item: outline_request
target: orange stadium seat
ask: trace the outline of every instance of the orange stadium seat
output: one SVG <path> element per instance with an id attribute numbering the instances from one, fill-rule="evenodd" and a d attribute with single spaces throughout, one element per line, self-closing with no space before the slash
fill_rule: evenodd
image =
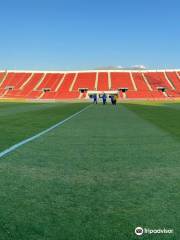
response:
<path id="1" fill-rule="evenodd" d="M 98 81 L 97 90 L 101 91 L 105 91 L 109 90 L 108 77 L 108 73 L 106 72 L 100 72 L 98 75 Z"/>
<path id="2" fill-rule="evenodd" d="M 144 92 L 148 91 L 149 91 L 149 90 L 148 86 L 144 80 L 143 75 L 142 77 L 142 73 L 136 72 L 138 73 L 132 73 L 132 76 L 133 78 L 138 91 L 146 91 Z"/>
<path id="3" fill-rule="evenodd" d="M 88 88 L 88 90 L 93 90 L 95 89 L 96 73 L 94 72 L 90 73 L 78 73 L 73 89 L 73 91 L 78 91 L 79 88 Z"/>
<path id="4" fill-rule="evenodd" d="M 45 77 L 41 83 L 38 87 L 37 90 L 41 90 L 45 88 L 49 88 L 52 90 L 50 91 L 55 91 L 55 90 L 62 78 L 63 78 L 64 74 L 48 73 Z"/>
<path id="5" fill-rule="evenodd" d="M 157 90 L 158 87 L 164 87 L 168 89 L 171 89 L 172 91 L 172 87 L 169 83 L 165 77 L 165 75 L 161 72 L 147 72 L 149 73 L 145 73 L 146 78 L 148 82 L 153 90 Z"/>
<path id="6" fill-rule="evenodd" d="M 180 98 L 180 81 L 179 72 L 173 71 L 172 70 L 152 72 L 148 71 L 115 71 L 110 71 L 75 72 L 24 72 L 20 71 L 10 72 L 0 72 L 0 98 L 14 98 L 51 100 L 65 99 L 85 99 L 88 92 L 80 93 L 81 87 L 91 91 L 115 91 L 119 90 L 119 99 L 150 99 L 173 98 Z M 123 88 L 127 88 L 127 91 L 123 94 L 121 90 Z M 163 94 L 162 89 L 157 88 L 165 88 L 165 92 Z"/>
<path id="7" fill-rule="evenodd" d="M 172 83 L 176 89 L 180 90 L 180 80 L 175 72 L 166 72 L 166 74 L 169 79 Z"/>
<path id="8" fill-rule="evenodd" d="M 130 73 L 128 72 L 112 72 L 111 75 L 111 81 L 112 85 L 111 86 L 113 90 L 117 90 L 119 88 L 128 88 L 128 90 L 135 90 L 133 86 L 132 79 L 131 81 Z"/>

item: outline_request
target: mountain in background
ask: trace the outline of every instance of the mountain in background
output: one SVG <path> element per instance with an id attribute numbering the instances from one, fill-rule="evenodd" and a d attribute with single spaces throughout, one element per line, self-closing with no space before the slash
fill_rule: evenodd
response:
<path id="1" fill-rule="evenodd" d="M 118 66 L 104 66 L 95 68 L 95 70 L 143 70 L 147 68 L 143 65 L 135 65 L 133 66 L 128 67 Z"/>

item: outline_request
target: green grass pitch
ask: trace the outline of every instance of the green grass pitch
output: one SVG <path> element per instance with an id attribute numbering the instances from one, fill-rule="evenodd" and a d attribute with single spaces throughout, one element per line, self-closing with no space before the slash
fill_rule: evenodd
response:
<path id="1" fill-rule="evenodd" d="M 5 157 L 0 158 L 0 240 L 108 240 L 161 239 L 180 239 L 180 103 L 175 103 L 136 102 L 119 104 L 115 106 L 98 104 L 90 106 L 83 112 L 59 127 L 31 142 L 19 148 Z M 21 141 L 38 133 L 86 107 L 89 103 L 4 103 L 0 102 L 0 152 Z M 174 229 L 174 234 L 168 235 L 144 235 L 140 238 L 134 234 L 134 229 L 138 226 L 149 228 L 167 228 Z"/>

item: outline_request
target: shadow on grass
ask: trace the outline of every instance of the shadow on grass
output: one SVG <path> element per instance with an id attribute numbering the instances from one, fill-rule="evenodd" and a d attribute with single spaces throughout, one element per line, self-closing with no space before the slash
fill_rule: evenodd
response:
<path id="1" fill-rule="evenodd" d="M 133 112 L 143 119 L 148 121 L 155 125 L 161 129 L 171 134 L 176 140 L 180 141 L 180 111 L 179 109 L 166 107 L 162 105 L 163 106 L 155 105 L 150 105 L 132 104 L 129 103 L 124 105 L 127 109 Z"/>

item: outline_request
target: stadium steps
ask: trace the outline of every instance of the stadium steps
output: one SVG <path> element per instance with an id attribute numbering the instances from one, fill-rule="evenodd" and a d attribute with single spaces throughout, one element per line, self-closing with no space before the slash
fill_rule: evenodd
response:
<path id="1" fill-rule="evenodd" d="M 69 91 L 72 92 L 74 86 L 78 76 L 78 73 L 76 73 L 73 80 L 71 85 L 70 86 Z"/>
<path id="2" fill-rule="evenodd" d="M 21 76 L 21 80 L 20 78 L 15 85 L 15 89 L 19 90 L 24 83 L 25 82 L 28 80 L 31 75 L 31 73 L 24 73 L 22 77 Z"/>
<path id="3" fill-rule="evenodd" d="M 6 80 L 4 82 L 5 86 L 4 87 L 10 86 L 13 87 L 13 90 L 10 91 L 10 96 L 12 96 L 14 95 L 14 98 L 18 89 L 19 91 L 19 89 L 22 85 L 28 78 L 30 75 L 30 73 L 18 73 L 10 72 L 7 76 Z M 15 89 L 16 91 L 14 91 Z M 2 86 L 3 88 L 3 85 Z M 9 96 L 9 93 L 8 94 Z"/>
<path id="4" fill-rule="evenodd" d="M 148 81 L 144 73 L 142 73 L 143 78 L 145 82 L 148 87 L 149 90 L 152 91 L 154 90 L 152 89 L 151 86 Z"/>
<path id="5" fill-rule="evenodd" d="M 179 91 L 167 90 L 166 92 L 168 96 L 169 97 L 175 98 L 173 97 L 177 98 L 180 98 L 180 89 Z"/>
<path id="6" fill-rule="evenodd" d="M 30 92 L 27 96 L 28 99 L 40 99 L 38 98 L 42 95 L 42 91 L 40 91 L 34 90 Z"/>
<path id="7" fill-rule="evenodd" d="M 173 83 L 168 77 L 166 73 L 167 72 L 164 72 L 164 76 L 166 80 L 167 80 L 169 85 L 171 86 L 172 90 L 175 90 L 175 87 Z"/>
<path id="8" fill-rule="evenodd" d="M 1 82 L 3 78 L 5 73 L 4 72 L 0 72 L 0 82 Z"/>
<path id="9" fill-rule="evenodd" d="M 54 73 L 47 73 L 44 79 L 41 83 L 36 90 L 50 89 L 50 91 L 55 91 L 55 90 L 57 87 L 62 78 L 63 78 L 64 74 Z"/>
<path id="10" fill-rule="evenodd" d="M 97 90 L 98 88 L 98 82 L 99 72 L 96 72 L 96 76 L 95 85 L 94 89 Z"/>
<path id="11" fill-rule="evenodd" d="M 180 75 L 177 71 L 175 72 L 178 78 L 179 79 L 180 79 Z"/>
<path id="12" fill-rule="evenodd" d="M 43 97 L 45 94 L 44 90 L 37 98 L 38 99 L 44 98 Z"/>
<path id="13" fill-rule="evenodd" d="M 172 87 L 172 86 L 167 80 L 164 75 L 164 72 L 148 72 L 144 74 L 150 85 L 153 90 L 155 91 L 160 87 L 165 87 L 165 88 L 173 90 Z"/>
<path id="14" fill-rule="evenodd" d="M 34 73 L 33 75 L 23 87 L 17 94 L 16 96 L 20 98 L 25 98 L 29 96 L 35 87 L 42 78 L 43 77 L 43 73 Z"/>
<path id="15" fill-rule="evenodd" d="M 141 91 L 150 91 L 147 84 L 146 83 L 141 73 L 137 72 L 133 73 L 132 74 L 133 80 L 135 81 L 137 90 L 138 92 Z"/>
<path id="16" fill-rule="evenodd" d="M 134 80 L 132 73 L 131 71 L 130 73 L 130 77 L 135 91 L 137 91 L 137 87 Z"/>
<path id="17" fill-rule="evenodd" d="M 31 79 L 32 77 L 33 79 L 34 73 L 31 73 L 31 74 L 25 82 L 21 85 L 20 90 L 22 90 L 27 83 L 28 85 L 28 83 Z"/>
<path id="18" fill-rule="evenodd" d="M 11 85 L 10 84 L 10 83 L 14 75 L 14 73 L 12 72 L 7 72 L 6 76 L 4 77 L 0 85 L 0 88 L 4 88 Z"/>
<path id="19" fill-rule="evenodd" d="M 109 90 L 112 89 L 111 75 L 110 71 L 109 73 L 108 71 L 108 86 Z"/>
<path id="20" fill-rule="evenodd" d="M 59 83 L 55 89 L 55 92 L 59 92 L 58 91 L 63 83 L 66 76 L 65 72 L 64 74 L 60 81 L 59 82 Z"/>
<path id="21" fill-rule="evenodd" d="M 60 87 L 58 88 L 57 93 L 58 94 L 60 92 L 68 92 L 76 75 L 75 73 L 67 73 L 65 76 L 63 81 Z"/>
<path id="22" fill-rule="evenodd" d="M 33 91 L 36 91 L 40 85 L 41 85 L 44 80 L 46 76 L 46 72 L 45 74 L 44 72 L 41 78 L 38 83 L 37 83 L 33 89 Z"/>
<path id="23" fill-rule="evenodd" d="M 0 79 L 0 89 L 1 87 L 1 86 L 6 78 L 8 73 L 9 72 L 1 72 Z"/>
<path id="24" fill-rule="evenodd" d="M 1 93 L 0 97 L 2 97 L 2 98 L 7 94 L 9 90 L 8 89 L 4 89 Z"/>
<path id="25" fill-rule="evenodd" d="M 1 98 L 3 94 L 5 90 L 6 89 L 0 89 L 0 96 Z"/>
<path id="26" fill-rule="evenodd" d="M 167 77 L 169 78 L 175 87 L 175 89 L 180 90 L 180 79 L 179 79 L 177 74 L 175 73 L 177 72 L 166 72 Z"/>

